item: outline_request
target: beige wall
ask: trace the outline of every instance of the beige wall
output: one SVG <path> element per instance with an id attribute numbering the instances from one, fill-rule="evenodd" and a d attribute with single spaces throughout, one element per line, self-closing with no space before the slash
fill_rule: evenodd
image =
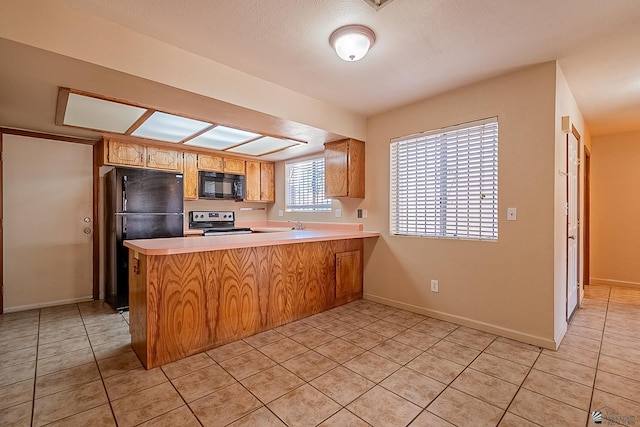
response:
<path id="1" fill-rule="evenodd" d="M 592 282 L 640 286 L 640 259 L 639 255 L 640 239 L 640 132 L 625 133 L 594 137 L 592 141 L 591 176 L 591 275 Z"/>

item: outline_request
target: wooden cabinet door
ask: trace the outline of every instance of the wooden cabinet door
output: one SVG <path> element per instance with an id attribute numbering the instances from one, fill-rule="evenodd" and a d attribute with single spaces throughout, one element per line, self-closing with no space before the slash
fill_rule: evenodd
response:
<path id="1" fill-rule="evenodd" d="M 176 150 L 148 146 L 147 149 L 147 167 L 149 168 L 176 171 L 182 171 L 182 153 Z"/>
<path id="2" fill-rule="evenodd" d="M 274 163 L 260 163 L 260 200 L 266 202 L 275 203 L 275 178 Z M 247 168 L 249 163 L 247 162 Z"/>
<path id="3" fill-rule="evenodd" d="M 197 167 L 199 170 L 203 170 L 217 172 L 224 172 L 224 167 L 223 158 L 218 156 L 213 156 L 209 155 L 199 154 L 197 161 Z"/>
<path id="4" fill-rule="evenodd" d="M 362 274 L 361 253 L 358 249 L 354 251 L 335 253 L 336 261 L 336 299 L 362 292 Z"/>
<path id="5" fill-rule="evenodd" d="M 111 164 L 120 165 L 143 167 L 145 166 L 145 146 L 137 144 L 111 140 L 107 140 L 107 162 Z"/>
<path id="6" fill-rule="evenodd" d="M 227 173 L 238 174 L 245 175 L 245 161 L 240 159 L 224 158 L 224 172 Z"/>
<path id="7" fill-rule="evenodd" d="M 184 155 L 183 164 L 184 174 L 183 181 L 184 199 L 194 200 L 198 198 L 198 179 L 197 154 L 185 152 Z"/>
<path id="8" fill-rule="evenodd" d="M 244 201 L 261 201 L 261 163 L 254 161 L 246 161 L 246 179 L 245 183 L 246 187 Z"/>
<path id="9" fill-rule="evenodd" d="M 365 198 L 365 143 L 361 141 L 351 139 L 348 143 L 348 196 L 354 198 Z"/>
<path id="10" fill-rule="evenodd" d="M 325 169 L 325 197 L 348 197 L 348 144 L 346 140 L 336 142 L 326 143 L 324 147 Z"/>

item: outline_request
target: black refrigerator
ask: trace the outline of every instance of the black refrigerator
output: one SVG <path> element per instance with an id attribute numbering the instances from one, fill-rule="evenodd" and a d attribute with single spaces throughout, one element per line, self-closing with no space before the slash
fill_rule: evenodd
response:
<path id="1" fill-rule="evenodd" d="M 183 177 L 181 173 L 175 173 L 142 169 L 122 168 L 117 167 L 106 174 L 105 191 L 106 250 L 105 269 L 105 301 L 117 311 L 128 310 L 129 288 L 128 272 L 129 268 L 128 249 L 123 244 L 123 240 L 175 237 L 183 237 Z"/>

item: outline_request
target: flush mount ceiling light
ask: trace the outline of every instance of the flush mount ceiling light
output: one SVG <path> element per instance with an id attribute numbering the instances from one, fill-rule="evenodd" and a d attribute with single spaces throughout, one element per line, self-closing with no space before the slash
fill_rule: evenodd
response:
<path id="1" fill-rule="evenodd" d="M 352 62 L 362 59 L 373 45 L 376 39 L 375 33 L 368 27 L 361 25 L 348 25 L 339 28 L 332 33 L 329 39 L 329 43 L 333 47 L 340 58 L 346 61 Z"/>

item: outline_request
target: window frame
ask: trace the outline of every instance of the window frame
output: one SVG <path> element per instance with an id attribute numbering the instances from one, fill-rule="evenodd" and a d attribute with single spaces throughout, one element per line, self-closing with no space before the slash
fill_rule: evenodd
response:
<path id="1" fill-rule="evenodd" d="M 324 197 L 325 191 L 325 177 L 324 156 L 317 156 L 312 158 L 296 159 L 285 162 L 285 212 L 317 213 L 324 212 L 332 212 L 332 199 Z M 321 172 L 321 183 L 315 183 L 311 182 L 311 189 L 314 193 L 311 197 L 313 203 L 305 204 L 290 204 L 291 198 L 290 194 L 291 186 L 290 167 L 293 165 L 300 165 L 306 163 L 311 163 L 311 171 L 316 166 L 312 165 L 317 162 L 322 162 Z M 313 176 L 308 180 L 313 181 Z M 321 192 L 321 197 L 317 194 Z"/>
<path id="2" fill-rule="evenodd" d="M 480 120 L 391 139 L 390 144 L 389 232 L 391 236 L 412 236 L 429 238 L 486 241 L 498 241 L 498 169 L 499 129 L 498 116 Z"/>

